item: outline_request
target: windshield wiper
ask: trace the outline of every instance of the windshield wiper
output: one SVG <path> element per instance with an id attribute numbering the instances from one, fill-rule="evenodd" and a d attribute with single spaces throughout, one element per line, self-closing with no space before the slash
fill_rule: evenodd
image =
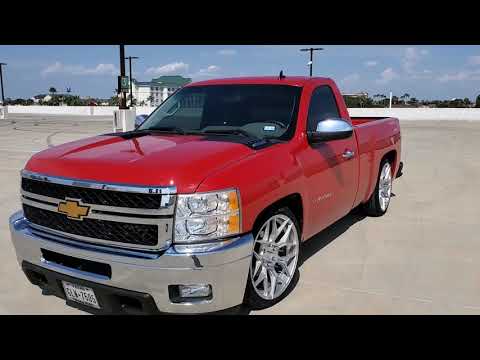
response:
<path id="1" fill-rule="evenodd" d="M 138 129 L 121 133 L 117 133 L 116 135 L 121 137 L 125 139 L 130 139 L 151 135 L 157 133 L 163 132 L 168 133 L 172 133 L 184 135 L 186 134 L 186 131 L 180 128 L 171 126 L 173 127 L 160 127 L 145 129 Z"/>
<path id="2" fill-rule="evenodd" d="M 153 132 L 164 132 L 175 133 L 184 135 L 187 132 L 181 128 L 173 126 L 165 126 L 163 127 L 156 127 L 145 129 L 138 130 L 138 131 Z"/>
<path id="3" fill-rule="evenodd" d="M 222 135 L 232 134 L 244 136 L 249 139 L 245 145 L 247 145 L 253 149 L 257 150 L 270 145 L 275 142 L 273 138 L 266 137 L 264 138 L 260 138 L 242 129 L 234 128 L 229 129 L 210 129 L 202 131 L 202 133 L 208 133 Z"/>
<path id="4" fill-rule="evenodd" d="M 239 135 L 250 138 L 251 139 L 259 140 L 259 138 L 242 129 L 239 129 L 234 128 L 230 129 L 210 129 L 202 131 L 204 133 L 220 134 L 218 135 L 224 134 L 228 135 L 229 134 Z"/>

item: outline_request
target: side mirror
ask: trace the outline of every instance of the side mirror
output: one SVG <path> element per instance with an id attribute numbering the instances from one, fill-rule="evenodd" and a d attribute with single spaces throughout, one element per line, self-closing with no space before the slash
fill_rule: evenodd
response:
<path id="1" fill-rule="evenodd" d="M 343 119 L 339 118 L 330 118 L 332 119 L 321 120 L 317 125 L 316 131 L 307 133 L 308 138 L 311 143 L 315 143 L 325 141 L 344 139 L 351 137 L 353 133 L 353 128 L 351 124 L 347 121 Z"/>

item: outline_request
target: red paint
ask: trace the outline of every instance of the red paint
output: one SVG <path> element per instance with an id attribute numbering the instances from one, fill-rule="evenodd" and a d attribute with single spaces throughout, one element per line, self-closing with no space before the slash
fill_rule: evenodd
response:
<path id="1" fill-rule="evenodd" d="M 391 151 L 396 151 L 396 160 L 393 167 L 396 175 L 400 162 L 401 146 L 399 120 L 394 118 L 355 118 L 351 120 L 340 92 L 331 79 L 323 78 L 288 77 L 281 80 L 275 77 L 254 77 L 248 78 L 210 80 L 190 84 L 187 86 L 227 84 L 284 84 L 303 87 L 295 135 L 289 142 L 275 145 L 259 150 L 253 150 L 244 145 L 217 141 L 204 141 L 201 136 L 164 135 L 158 136 L 145 136 L 130 140 L 114 137 L 99 136 L 69 143 L 46 150 L 34 155 L 26 165 L 27 170 L 44 174 L 104 182 L 154 186 L 175 185 L 180 193 L 204 192 L 234 187 L 240 189 L 242 210 L 242 224 L 244 232 L 250 231 L 259 213 L 275 201 L 291 194 L 298 194 L 302 197 L 304 222 L 303 239 L 308 238 L 348 213 L 355 206 L 367 200 L 374 190 L 382 156 Z M 329 85 L 334 92 L 342 117 L 354 124 L 354 134 L 350 139 L 332 141 L 314 147 L 308 143 L 305 131 L 309 104 L 312 91 L 320 85 Z M 344 160 L 341 156 L 346 149 L 356 152 L 352 160 Z"/>

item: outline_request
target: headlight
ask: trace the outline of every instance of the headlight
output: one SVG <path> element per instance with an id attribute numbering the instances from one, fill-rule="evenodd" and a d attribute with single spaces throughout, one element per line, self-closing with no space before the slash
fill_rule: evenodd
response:
<path id="1" fill-rule="evenodd" d="M 175 217 L 175 243 L 196 243 L 210 240 L 223 238 L 234 235 L 239 234 L 241 230 L 239 196 L 237 190 L 227 190 L 225 191 L 193 194 L 189 195 L 178 195 Z"/>

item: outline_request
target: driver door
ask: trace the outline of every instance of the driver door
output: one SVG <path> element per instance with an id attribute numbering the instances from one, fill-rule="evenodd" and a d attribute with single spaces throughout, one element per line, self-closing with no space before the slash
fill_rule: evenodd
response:
<path id="1" fill-rule="evenodd" d="M 356 194 L 358 178 L 358 152 L 354 135 L 349 138 L 337 140 L 325 141 L 318 143 L 310 143 L 302 157 L 309 196 L 310 216 L 310 224 L 313 224 L 311 235 L 315 234 L 347 214 L 351 210 Z M 315 131 L 318 123 L 329 118 L 341 118 L 333 91 L 327 84 L 318 87 L 313 91 L 310 102 L 307 124 L 307 131 Z M 348 150 L 354 153 L 353 157 L 344 157 Z"/>

